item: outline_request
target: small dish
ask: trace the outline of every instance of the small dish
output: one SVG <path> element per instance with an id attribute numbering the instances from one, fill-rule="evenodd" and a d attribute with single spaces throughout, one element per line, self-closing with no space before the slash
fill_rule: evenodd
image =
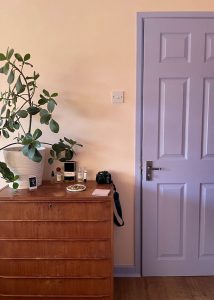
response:
<path id="1" fill-rule="evenodd" d="M 74 185 L 70 185 L 66 187 L 66 190 L 70 192 L 77 192 L 84 191 L 86 188 L 86 186 L 82 184 L 72 184 Z"/>

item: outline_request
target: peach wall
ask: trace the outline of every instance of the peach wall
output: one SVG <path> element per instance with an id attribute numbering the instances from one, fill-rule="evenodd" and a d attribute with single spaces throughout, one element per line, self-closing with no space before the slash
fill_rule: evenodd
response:
<path id="1" fill-rule="evenodd" d="M 107 169 L 112 173 L 121 196 L 126 226 L 121 229 L 115 228 L 115 265 L 134 265 L 134 191 L 135 145 L 135 120 L 136 60 L 136 11 L 214 11 L 214 2 L 210 0 L 105 0 L 9 0 L 5 1 L 0 0 L 1 11 L 0 26 L 1 30 L 0 39 L 0 52 L 5 51 L 9 45 L 21 53 L 31 53 L 34 66 L 41 76 L 38 82 L 39 89 L 45 88 L 53 92 L 58 91 L 60 95 L 56 112 L 56 119 L 61 123 L 61 135 L 73 137 L 83 144 L 84 148 L 77 152 L 76 160 L 83 166 L 87 166 L 89 178 L 94 179 L 97 171 Z M 115 105 L 111 104 L 110 96 L 111 90 L 125 90 L 125 103 Z M 58 138 L 44 130 L 44 135 L 50 141 L 54 141 Z M 46 176 L 50 175 L 48 170 Z"/>

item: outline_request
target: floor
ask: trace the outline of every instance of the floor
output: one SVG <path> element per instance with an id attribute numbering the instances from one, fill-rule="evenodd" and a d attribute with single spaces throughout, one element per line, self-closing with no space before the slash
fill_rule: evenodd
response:
<path id="1" fill-rule="evenodd" d="M 155 277 L 133 278 L 115 278 L 114 284 L 115 292 L 115 296 L 114 300 L 214 300 L 214 276 L 207 277 Z"/>

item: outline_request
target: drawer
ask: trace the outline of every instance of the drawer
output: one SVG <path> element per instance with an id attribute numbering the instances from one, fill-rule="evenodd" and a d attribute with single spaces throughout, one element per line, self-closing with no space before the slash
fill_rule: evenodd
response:
<path id="1" fill-rule="evenodd" d="M 8 294 L 11 295 L 43 295 L 45 296 L 50 295 L 58 296 L 56 295 L 79 296 L 93 296 L 100 295 L 110 296 L 110 292 L 112 287 L 112 282 L 110 278 L 58 278 L 60 279 L 52 278 L 31 278 L 28 277 L 24 278 L 0 278 L 0 295 Z"/>
<path id="2" fill-rule="evenodd" d="M 111 215 L 111 201 L 95 202 L 97 201 L 89 202 L 63 202 L 56 201 L 52 201 L 40 202 L 18 202 L 0 201 L 0 220 L 97 220 L 101 221 L 104 220 L 108 220 Z"/>
<path id="3" fill-rule="evenodd" d="M 56 238 L 63 239 L 69 238 L 76 239 L 86 238 L 90 239 L 97 238 L 111 238 L 111 221 L 87 221 L 81 222 L 77 221 L 71 222 L 73 221 L 0 221 L 0 239 L 44 239 L 48 238 L 52 239 Z"/>
<path id="4" fill-rule="evenodd" d="M 111 244 L 110 240 L 0 240 L 0 258 L 105 258 L 111 256 Z"/>
<path id="5" fill-rule="evenodd" d="M 83 276 L 88 277 L 92 276 L 97 277 L 108 277 L 112 276 L 112 259 L 0 259 L 0 276 L 27 276 L 44 277 L 48 276 L 51 277 L 68 277 L 75 276 L 79 277 Z"/>
<path id="6" fill-rule="evenodd" d="M 38 297 L 34 296 L 25 296 L 24 299 L 23 298 L 22 296 L 1 296 L 0 294 L 0 300 L 113 300 L 112 299 L 110 296 L 106 296 L 86 297 L 88 296 L 80 297 L 76 297 L 70 296 L 72 297 L 66 296 L 67 297 L 60 296 L 62 297 L 58 296 L 57 298 L 55 297 L 42 297 L 42 299 L 39 295 Z"/>

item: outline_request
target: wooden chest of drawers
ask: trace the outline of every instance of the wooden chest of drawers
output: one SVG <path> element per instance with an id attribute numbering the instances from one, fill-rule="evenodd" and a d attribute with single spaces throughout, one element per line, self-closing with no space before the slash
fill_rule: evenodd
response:
<path id="1" fill-rule="evenodd" d="M 92 191 L 97 187 L 95 182 L 89 181 L 85 192 L 67 192 L 65 188 L 67 184 L 45 184 L 33 191 L 13 191 L 9 188 L 0 192 L 0 299 L 23 300 L 47 299 L 52 300 L 113 300 L 113 277 L 112 273 L 113 263 L 112 239 L 113 225 L 112 193 L 106 197 L 92 197 Z M 99 188 L 109 188 L 109 186 L 99 185 Z"/>

